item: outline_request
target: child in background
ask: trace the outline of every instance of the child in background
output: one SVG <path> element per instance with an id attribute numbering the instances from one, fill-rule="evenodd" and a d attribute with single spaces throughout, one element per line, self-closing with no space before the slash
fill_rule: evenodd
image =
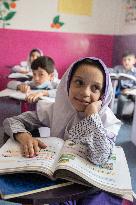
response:
<path id="1" fill-rule="evenodd" d="M 112 97 L 112 86 L 108 70 L 103 62 L 96 58 L 91 58 L 87 57 L 72 64 L 63 76 L 58 88 L 55 103 L 49 104 L 45 104 L 38 101 L 37 110 L 32 112 L 25 112 L 20 115 L 5 119 L 3 124 L 5 132 L 11 137 L 17 140 L 21 144 L 25 157 L 34 157 L 34 155 L 38 155 L 40 148 L 47 146 L 31 136 L 31 131 L 44 125 L 45 126 L 51 128 L 51 136 L 61 138 L 65 140 L 69 139 L 78 144 L 82 144 L 86 145 L 88 160 L 97 165 L 104 164 L 110 157 L 120 125 L 120 121 L 115 116 L 108 106 Z M 99 205 L 104 199 L 106 205 L 111 205 L 112 203 L 110 194 L 100 191 L 97 202 L 93 202 L 95 196 L 88 196 L 82 199 L 82 203 L 78 203 L 81 205 L 85 203 L 87 205 L 92 204 Z M 115 196 L 113 201 L 117 200 L 120 205 L 122 200 Z M 76 204 L 76 201 L 65 202 L 64 204 Z"/>
<path id="2" fill-rule="evenodd" d="M 117 110 L 117 115 L 120 119 L 121 118 L 123 114 L 123 108 L 126 102 L 128 102 L 128 99 L 131 103 L 132 102 L 134 108 L 134 103 L 135 97 L 131 95 L 127 95 L 127 92 L 131 89 L 136 88 L 136 81 L 127 79 L 122 80 L 124 79 L 120 80 L 118 84 L 118 88 L 117 88 L 119 91 L 118 95 L 119 95 L 118 99 Z M 122 57 L 122 65 L 120 65 L 116 66 L 113 70 L 114 73 L 123 73 L 131 75 L 136 77 L 136 67 L 134 66 L 136 62 L 135 54 L 132 52 L 128 51 L 124 53 Z"/>
<path id="3" fill-rule="evenodd" d="M 46 96 L 50 97 L 55 98 L 56 94 L 56 90 L 59 82 L 55 82 L 52 80 L 54 73 L 54 62 L 52 58 L 46 56 L 42 56 L 40 57 L 39 57 L 35 60 L 32 62 L 31 67 L 33 73 L 33 77 L 32 81 L 26 81 L 23 83 L 19 81 L 10 81 L 7 85 L 8 88 L 12 89 L 19 90 L 22 92 L 27 94 L 26 100 L 30 103 L 36 102 L 39 98 L 39 97 Z M 33 93 L 31 93 L 31 90 L 37 90 L 37 92 Z"/>
<path id="4" fill-rule="evenodd" d="M 37 48 L 35 48 L 31 50 L 29 54 L 27 62 L 22 62 L 22 64 L 18 66 L 14 66 L 12 69 L 13 73 L 14 72 L 25 74 L 33 72 L 31 70 L 31 65 L 34 60 L 41 56 L 43 56 L 43 52 L 39 49 Z"/>

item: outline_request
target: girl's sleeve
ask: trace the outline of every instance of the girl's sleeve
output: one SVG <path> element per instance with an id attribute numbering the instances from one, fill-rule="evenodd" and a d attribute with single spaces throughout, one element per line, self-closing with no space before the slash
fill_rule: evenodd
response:
<path id="1" fill-rule="evenodd" d="M 3 123 L 4 128 L 4 132 L 11 137 L 14 137 L 14 134 L 19 133 L 26 132 L 30 133 L 33 130 L 42 126 L 43 126 L 43 125 L 40 120 L 39 120 L 36 112 L 34 111 L 28 111 L 30 112 L 25 112 L 17 116 L 12 117 L 8 118 L 5 119 Z"/>
<path id="2" fill-rule="evenodd" d="M 113 146 L 114 146 L 115 142 L 115 138 L 116 138 L 115 134 L 114 134 L 108 130 L 105 129 L 103 125 L 100 117 L 97 113 L 90 116 L 89 116 L 78 123 L 69 130 L 69 139 L 70 139 L 75 142 L 75 143 L 80 144 L 80 143 L 85 145 L 87 149 L 87 154 L 88 152 L 87 158 L 93 163 L 98 165 L 103 164 L 107 161 L 111 154 Z"/>

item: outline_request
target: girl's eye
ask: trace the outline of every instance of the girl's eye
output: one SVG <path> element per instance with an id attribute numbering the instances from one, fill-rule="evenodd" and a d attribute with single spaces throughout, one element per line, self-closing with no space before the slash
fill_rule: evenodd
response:
<path id="1" fill-rule="evenodd" d="M 79 86 L 83 85 L 84 84 L 82 80 L 78 79 L 76 81 L 75 79 L 75 84 Z"/>
<path id="2" fill-rule="evenodd" d="M 101 92 L 101 90 L 100 86 L 96 85 L 95 85 L 91 87 L 92 92 L 99 92 L 97 91 Z"/>

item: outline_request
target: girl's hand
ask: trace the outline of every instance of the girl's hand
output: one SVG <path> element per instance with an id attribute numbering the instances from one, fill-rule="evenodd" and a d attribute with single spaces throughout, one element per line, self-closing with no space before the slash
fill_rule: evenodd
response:
<path id="1" fill-rule="evenodd" d="M 102 102 L 100 99 L 99 101 L 97 101 L 93 102 L 86 107 L 85 112 L 86 117 L 93 114 L 98 113 L 101 108 Z"/>
<path id="2" fill-rule="evenodd" d="M 21 144 L 23 151 L 24 155 L 29 158 L 30 156 L 30 158 L 35 156 L 39 154 L 40 148 L 45 148 L 47 147 L 44 143 L 39 140 L 34 138 L 28 133 L 18 133 L 15 135 L 15 139 Z"/>
<path id="3" fill-rule="evenodd" d="M 21 84 L 17 86 L 17 90 L 19 90 L 24 93 L 30 92 L 30 86 L 25 84 Z"/>

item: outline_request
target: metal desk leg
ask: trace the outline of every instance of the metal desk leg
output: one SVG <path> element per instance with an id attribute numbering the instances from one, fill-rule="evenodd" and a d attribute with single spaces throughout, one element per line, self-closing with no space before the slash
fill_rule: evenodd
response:
<path id="1" fill-rule="evenodd" d="M 136 145 L 136 95 L 135 98 L 135 104 L 133 117 L 132 128 L 131 135 L 131 139 L 132 143 Z"/>

